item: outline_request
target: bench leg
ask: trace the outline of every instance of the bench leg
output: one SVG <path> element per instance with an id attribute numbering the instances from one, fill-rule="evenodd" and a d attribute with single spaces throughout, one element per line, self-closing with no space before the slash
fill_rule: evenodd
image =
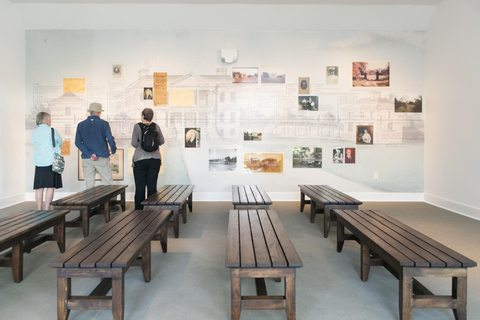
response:
<path id="1" fill-rule="evenodd" d="M 292 268 L 293 275 L 286 276 L 285 279 L 285 291 L 286 307 L 285 305 L 287 319 L 290 320 L 295 320 L 296 318 L 296 295 L 295 280 L 295 276 L 296 270 Z"/>
<path id="2" fill-rule="evenodd" d="M 158 236 L 158 240 L 160 240 L 161 248 L 162 246 L 162 250 L 165 254 L 167 251 L 167 246 L 168 242 L 167 231 L 167 227 L 168 223 L 165 223 L 160 229 L 159 233 L 157 234 Z"/>
<path id="3" fill-rule="evenodd" d="M 411 319 L 413 303 L 413 276 L 410 275 L 409 268 L 402 268 L 399 275 L 399 304 L 400 320 L 409 320 Z"/>
<path id="4" fill-rule="evenodd" d="M 345 239 L 345 229 L 343 225 L 338 220 L 337 222 L 337 252 L 341 252 L 342 251 Z"/>
<path id="5" fill-rule="evenodd" d="M 57 316 L 58 320 L 67 320 L 69 316 L 70 311 L 67 307 L 67 303 L 71 296 L 71 278 L 60 277 L 61 268 L 57 272 Z"/>
<path id="6" fill-rule="evenodd" d="M 106 201 L 104 204 L 104 218 L 106 223 L 108 223 L 110 220 L 110 201 Z"/>
<path id="7" fill-rule="evenodd" d="M 300 202 L 300 212 L 303 212 L 305 205 L 305 195 L 302 191 L 301 193 Z"/>
<path id="8" fill-rule="evenodd" d="M 145 283 L 146 282 L 150 282 L 151 280 L 151 242 L 148 242 L 145 246 L 142 251 L 142 269 Z"/>
<path id="9" fill-rule="evenodd" d="M 178 210 L 173 210 L 173 221 L 174 237 L 177 238 L 179 237 L 179 210 L 177 209 Z"/>
<path id="10" fill-rule="evenodd" d="M 467 276 L 463 277 L 452 277 L 452 295 L 453 299 L 456 299 L 457 307 L 456 309 L 453 309 L 454 316 L 456 320 L 467 320 L 467 308 L 466 304 L 467 300 Z"/>
<path id="11" fill-rule="evenodd" d="M 366 281 L 368 280 L 368 277 L 370 269 L 371 264 L 370 261 L 370 248 L 366 245 L 362 243 L 361 246 L 361 280 L 365 282 Z"/>
<path id="12" fill-rule="evenodd" d="M 57 240 L 57 244 L 61 253 L 65 252 L 65 217 L 63 217 L 62 221 L 58 225 L 54 227 L 54 233 L 56 234 Z"/>
<path id="13" fill-rule="evenodd" d="M 19 241 L 18 243 L 12 246 L 12 253 L 11 264 L 14 281 L 15 282 L 17 283 L 22 281 L 23 279 L 23 241 Z"/>
<path id="14" fill-rule="evenodd" d="M 331 211 L 329 208 L 325 207 L 324 210 L 324 237 L 327 238 L 329 233 L 331 221 Z"/>
<path id="15" fill-rule="evenodd" d="M 241 279 L 238 274 L 238 269 L 231 269 L 231 320 L 238 320 L 240 319 L 241 309 Z"/>
<path id="16" fill-rule="evenodd" d="M 312 199 L 311 198 L 310 205 L 310 222 L 313 223 L 314 223 L 316 215 L 316 204 L 314 200 Z"/>
<path id="17" fill-rule="evenodd" d="M 125 191 L 121 193 L 121 206 L 123 213 L 126 209 L 126 198 Z"/>
<path id="18" fill-rule="evenodd" d="M 84 237 L 85 239 L 89 234 L 89 214 L 88 209 L 81 209 L 80 212 L 82 229 Z"/>
<path id="19" fill-rule="evenodd" d="M 181 209 L 179 210 L 181 210 L 182 218 L 184 225 L 187 221 L 187 204 L 183 204 Z"/>
<path id="20" fill-rule="evenodd" d="M 188 205 L 190 212 L 193 212 L 193 197 L 191 193 L 188 198 Z"/>
<path id="21" fill-rule="evenodd" d="M 121 276 L 112 278 L 112 312 L 114 320 L 124 320 L 124 293 L 125 295 L 124 288 L 124 274 L 125 273 L 121 272 Z"/>

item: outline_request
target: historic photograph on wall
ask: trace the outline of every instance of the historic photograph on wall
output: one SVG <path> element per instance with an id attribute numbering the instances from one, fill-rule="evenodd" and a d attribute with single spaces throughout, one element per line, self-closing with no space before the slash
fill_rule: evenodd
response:
<path id="1" fill-rule="evenodd" d="M 114 181 L 124 181 L 124 149 L 117 149 L 115 154 L 110 157 L 110 164 L 112 172 L 112 177 Z M 83 182 L 84 178 L 82 164 L 81 152 L 79 149 L 78 154 L 78 180 Z M 95 181 L 101 181 L 101 177 L 97 171 L 95 174 Z"/>
<path id="2" fill-rule="evenodd" d="M 298 110 L 301 111 L 318 111 L 318 96 L 299 96 L 298 99 Z"/>
<path id="3" fill-rule="evenodd" d="M 355 148 L 345 148 L 345 163 L 355 164 Z"/>
<path id="4" fill-rule="evenodd" d="M 200 146 L 200 128 L 185 128 L 185 148 L 199 148 Z"/>
<path id="5" fill-rule="evenodd" d="M 298 94 L 310 94 L 310 78 L 308 77 L 299 77 L 298 80 Z"/>
<path id="6" fill-rule="evenodd" d="M 143 94 L 143 99 L 146 100 L 153 100 L 153 87 L 144 87 Z"/>
<path id="7" fill-rule="evenodd" d="M 343 164 L 344 160 L 344 153 L 343 148 L 335 148 L 337 149 L 333 149 L 333 163 L 336 164 Z"/>
<path id="8" fill-rule="evenodd" d="M 261 66 L 261 83 L 285 83 L 285 66 L 283 65 L 264 65 L 266 66 Z"/>
<path id="9" fill-rule="evenodd" d="M 258 67 L 233 67 L 232 69 L 232 73 L 233 83 L 258 83 Z"/>
<path id="10" fill-rule="evenodd" d="M 110 65 L 110 69 L 109 80 L 112 82 L 119 82 L 124 81 L 124 64 L 121 62 L 112 62 Z"/>
<path id="11" fill-rule="evenodd" d="M 262 132 L 259 130 L 255 130 L 249 129 L 244 131 L 244 141 L 262 141 Z"/>
<path id="12" fill-rule="evenodd" d="M 338 66 L 327 66 L 326 69 L 326 84 L 329 85 L 337 85 L 338 83 L 339 78 L 338 77 Z"/>
<path id="13" fill-rule="evenodd" d="M 237 167 L 237 149 L 209 149 L 209 171 L 235 171 Z"/>
<path id="14" fill-rule="evenodd" d="M 293 168 L 322 168 L 322 148 L 318 147 L 294 147 L 292 156 L 293 160 Z"/>
<path id="15" fill-rule="evenodd" d="M 374 61 L 372 62 L 352 62 L 352 87 L 390 87 L 390 62 L 379 61 Z"/>
<path id="16" fill-rule="evenodd" d="M 283 153 L 244 153 L 244 173 L 250 174 L 253 173 L 283 173 Z"/>
<path id="17" fill-rule="evenodd" d="M 398 95 L 400 96 L 395 96 L 394 102 L 395 112 L 416 113 L 421 113 L 422 111 L 422 96 L 420 95 Z"/>
<path id="18" fill-rule="evenodd" d="M 357 130 L 356 141 L 357 144 L 373 144 L 373 126 L 357 126 Z"/>

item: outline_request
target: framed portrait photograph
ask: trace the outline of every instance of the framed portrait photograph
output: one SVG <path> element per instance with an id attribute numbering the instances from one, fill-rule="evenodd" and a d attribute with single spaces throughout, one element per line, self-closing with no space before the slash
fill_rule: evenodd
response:
<path id="1" fill-rule="evenodd" d="M 335 148 L 337 149 L 333 149 L 333 163 L 336 164 L 343 164 L 344 160 L 344 149 L 342 148 Z"/>
<path id="2" fill-rule="evenodd" d="M 293 168 L 322 168 L 322 148 L 318 147 L 294 147 L 292 155 L 293 163 Z"/>
<path id="3" fill-rule="evenodd" d="M 144 87 L 143 94 L 143 99 L 146 100 L 153 100 L 153 87 Z"/>
<path id="4" fill-rule="evenodd" d="M 185 148 L 200 148 L 200 128 L 185 128 Z"/>
<path id="5" fill-rule="evenodd" d="M 338 75 L 339 67 L 337 66 L 327 66 L 326 69 L 326 84 L 329 85 L 337 85 L 339 80 Z"/>
<path id="6" fill-rule="evenodd" d="M 112 82 L 119 82 L 124 81 L 124 66 L 123 62 L 111 62 L 110 65 L 109 80 Z"/>
<path id="7" fill-rule="evenodd" d="M 380 61 L 375 61 L 371 62 L 352 62 L 352 87 L 390 87 L 390 62 Z"/>
<path id="8" fill-rule="evenodd" d="M 308 77 L 299 77 L 298 80 L 298 94 L 310 94 L 310 78 Z"/>
<path id="9" fill-rule="evenodd" d="M 233 83 L 258 83 L 258 67 L 233 67 L 232 69 L 232 73 Z"/>
<path id="10" fill-rule="evenodd" d="M 348 164 L 355 164 L 355 148 L 345 148 L 345 163 Z"/>
<path id="11" fill-rule="evenodd" d="M 357 126 L 356 135 L 356 144 L 373 144 L 373 126 L 369 125 L 371 126 Z"/>
<path id="12" fill-rule="evenodd" d="M 112 173 L 112 177 L 114 181 L 124 181 L 124 149 L 117 149 L 115 154 L 110 157 L 110 164 Z M 81 152 L 79 149 L 78 154 L 78 181 L 84 181 L 84 177 L 83 173 L 82 164 Z M 95 174 L 95 181 L 101 181 L 101 177 L 97 171 Z"/>

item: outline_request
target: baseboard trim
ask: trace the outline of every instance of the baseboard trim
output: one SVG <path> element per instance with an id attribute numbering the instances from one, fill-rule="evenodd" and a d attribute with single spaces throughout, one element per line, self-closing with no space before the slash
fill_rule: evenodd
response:
<path id="1" fill-rule="evenodd" d="M 480 220 L 480 208 L 467 205 L 451 200 L 439 197 L 429 194 L 424 195 L 425 200 L 424 201 L 429 204 L 451 211 L 456 213 L 473 219 Z"/>
<path id="2" fill-rule="evenodd" d="M 16 195 L 15 195 L 0 199 L 0 209 L 17 204 L 21 202 L 25 201 L 26 196 L 25 193 L 21 193 Z M 33 200 L 34 198 L 34 193 L 32 193 L 33 195 Z"/>

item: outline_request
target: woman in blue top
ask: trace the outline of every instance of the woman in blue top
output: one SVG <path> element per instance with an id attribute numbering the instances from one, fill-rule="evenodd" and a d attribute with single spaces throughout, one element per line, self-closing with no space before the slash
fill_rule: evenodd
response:
<path id="1" fill-rule="evenodd" d="M 53 199 L 54 193 L 54 188 L 57 189 L 63 187 L 61 175 L 52 171 L 54 152 L 60 153 L 60 147 L 63 143 L 63 140 L 57 131 L 53 128 L 55 143 L 55 147 L 54 149 L 52 139 L 51 116 L 45 112 L 39 112 L 36 117 L 36 121 L 37 127 L 32 133 L 31 137 L 34 148 L 33 158 L 33 162 L 35 166 L 35 174 L 34 181 L 35 197 L 38 210 L 43 210 L 43 196 L 44 190 L 46 187 L 45 198 L 45 210 L 49 210 L 50 203 Z"/>

